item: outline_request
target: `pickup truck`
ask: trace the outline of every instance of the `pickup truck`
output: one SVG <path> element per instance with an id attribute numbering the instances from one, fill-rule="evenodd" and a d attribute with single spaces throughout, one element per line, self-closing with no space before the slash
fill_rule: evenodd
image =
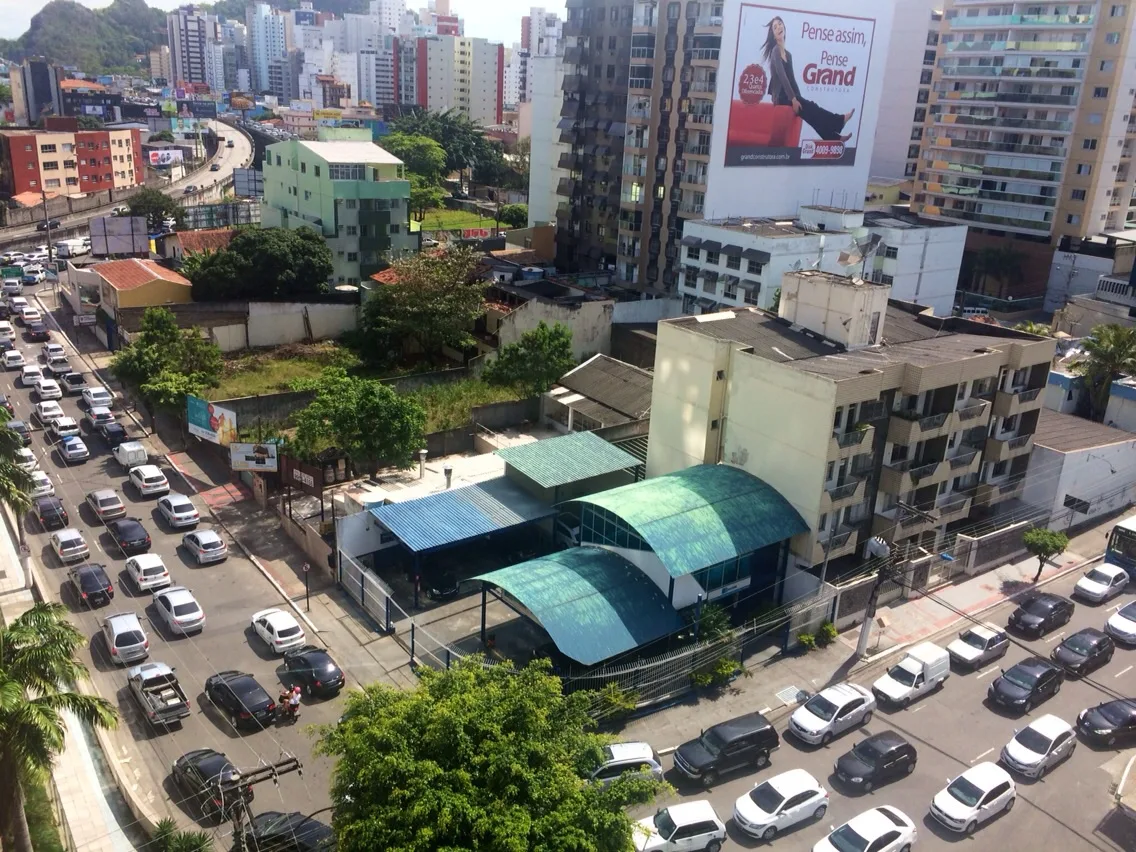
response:
<path id="1" fill-rule="evenodd" d="M 128 684 L 131 693 L 149 723 L 155 726 L 167 726 L 190 715 L 190 706 L 188 698 L 180 685 L 172 668 L 160 662 L 147 662 L 127 670 Z"/>
<path id="2" fill-rule="evenodd" d="M 71 372 L 61 377 L 59 380 L 60 385 L 66 394 L 71 395 L 77 395 L 82 393 L 82 391 L 88 387 L 87 381 L 81 373 Z"/>

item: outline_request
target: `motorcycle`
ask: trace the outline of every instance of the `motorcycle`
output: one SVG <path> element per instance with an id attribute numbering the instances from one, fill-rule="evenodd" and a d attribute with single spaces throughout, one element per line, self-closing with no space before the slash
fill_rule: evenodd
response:
<path id="1" fill-rule="evenodd" d="M 277 723 L 288 722 L 294 722 L 299 718 L 300 712 L 300 708 L 298 704 L 293 704 L 289 701 L 289 697 L 282 697 L 277 701 L 276 718 Z"/>

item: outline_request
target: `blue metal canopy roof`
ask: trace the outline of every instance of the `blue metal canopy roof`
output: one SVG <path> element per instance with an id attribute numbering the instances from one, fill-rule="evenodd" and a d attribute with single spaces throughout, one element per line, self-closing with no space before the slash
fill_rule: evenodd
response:
<path id="1" fill-rule="evenodd" d="M 502 589 L 524 606 L 548 633 L 563 654 L 585 665 L 592 665 L 678 631 L 683 628 L 683 621 L 662 592 L 641 570 L 621 556 L 605 549 L 583 546 L 570 549 L 484 574 L 474 578 Z"/>
<path id="2" fill-rule="evenodd" d="M 371 507 L 370 512 L 412 552 L 427 552 L 556 515 L 556 510 L 534 498 L 506 478 L 502 477 L 446 491 L 409 501 Z"/>

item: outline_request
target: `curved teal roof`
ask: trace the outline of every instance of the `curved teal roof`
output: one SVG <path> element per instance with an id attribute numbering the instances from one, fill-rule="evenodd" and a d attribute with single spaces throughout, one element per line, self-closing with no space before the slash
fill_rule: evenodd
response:
<path id="1" fill-rule="evenodd" d="M 727 465 L 699 465 L 570 501 L 569 505 L 590 505 L 605 509 L 626 522 L 647 544 L 658 557 L 672 577 L 681 577 L 711 566 L 761 549 L 807 531 L 809 526 L 783 496 L 764 481 L 741 469 Z"/>
<path id="2" fill-rule="evenodd" d="M 592 665 L 678 631 L 683 628 L 683 621 L 662 592 L 641 570 L 619 555 L 604 549 L 584 546 L 573 548 L 504 568 L 473 578 L 502 589 L 524 606 L 547 632 L 562 653 L 584 665 Z"/>

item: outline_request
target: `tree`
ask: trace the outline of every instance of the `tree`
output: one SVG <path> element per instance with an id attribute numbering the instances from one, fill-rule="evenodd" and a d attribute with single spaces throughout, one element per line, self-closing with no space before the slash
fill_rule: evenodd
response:
<path id="1" fill-rule="evenodd" d="M 173 819 L 167 817 L 162 819 L 156 826 L 156 830 L 148 845 L 150 852 L 213 852 L 214 847 L 211 837 L 205 832 L 179 830 Z"/>
<path id="2" fill-rule="evenodd" d="M 393 268 L 397 282 L 377 287 L 364 304 L 361 339 L 368 349 L 367 355 L 372 361 L 383 363 L 400 356 L 407 341 L 414 341 L 429 359 L 439 358 L 445 346 L 462 351 L 472 344 L 470 329 L 484 311 L 483 294 L 486 283 L 475 276 L 482 257 L 470 247 L 460 247 L 437 252 L 419 254 L 394 262 Z"/>
<path id="3" fill-rule="evenodd" d="M 410 208 L 417 221 L 424 221 L 427 211 L 441 207 L 444 202 L 446 195 L 445 191 L 438 185 L 430 182 L 418 175 L 411 174 Z"/>
<path id="4" fill-rule="evenodd" d="M 1042 337 L 1052 337 L 1052 332 L 1051 327 L 1045 324 L 1031 321 L 1023 321 L 1014 325 L 1012 329 Z"/>
<path id="5" fill-rule="evenodd" d="M 402 160 L 408 171 L 423 178 L 428 182 L 436 184 L 445 176 L 446 166 L 446 152 L 438 142 L 428 136 L 407 134 L 395 132 L 384 137 L 380 143 L 382 148 Z"/>
<path id="6" fill-rule="evenodd" d="M 1039 559 L 1039 567 L 1034 579 L 1038 579 L 1047 561 L 1064 552 L 1068 545 L 1068 537 L 1064 533 L 1044 528 L 1031 528 L 1023 533 L 1023 544 L 1028 552 Z"/>
<path id="7" fill-rule="evenodd" d="M 517 141 L 514 151 L 514 166 L 520 177 L 526 192 L 528 187 L 530 179 L 531 163 L 531 137 L 523 137 Z"/>
<path id="8" fill-rule="evenodd" d="M 1108 406 L 1112 383 L 1122 376 L 1136 374 L 1136 329 L 1113 325 L 1100 325 L 1093 328 L 1092 333 L 1081 341 L 1081 348 L 1086 355 L 1072 364 L 1072 370 L 1084 378 L 1091 418 L 1099 422 L 1103 420 Z"/>
<path id="9" fill-rule="evenodd" d="M 978 290 L 1002 298 L 1007 287 L 1020 281 L 1022 276 L 1022 268 L 1026 258 L 1025 254 L 1010 244 L 994 247 L 987 247 L 978 251 L 974 265 L 974 272 L 980 283 Z M 996 285 L 991 293 L 990 286 L 991 278 Z"/>
<path id="10" fill-rule="evenodd" d="M 296 229 L 276 228 L 249 228 L 238 231 L 227 248 L 207 255 L 192 267 L 187 275 L 191 280 L 193 300 L 201 302 L 242 299 L 276 300 L 300 298 L 328 291 L 328 281 L 334 270 L 332 253 L 322 235 L 307 226 Z"/>
<path id="11" fill-rule="evenodd" d="M 149 142 L 163 142 L 174 143 L 176 140 L 171 130 L 167 129 L 162 130 L 150 135 L 148 139 Z"/>
<path id="12" fill-rule="evenodd" d="M 336 446 L 346 451 L 358 467 L 374 471 L 385 465 L 407 466 L 424 443 L 426 410 L 412 398 L 398 395 L 389 385 L 377 381 L 350 377 L 343 368 L 328 368 L 316 381 L 306 384 L 317 391 L 315 398 L 296 418 L 295 444 L 301 454 L 309 457 L 329 446 Z"/>
<path id="13" fill-rule="evenodd" d="M 411 109 L 391 122 L 392 131 L 399 134 L 425 136 L 434 140 L 443 148 L 446 154 L 446 173 L 474 168 L 477 164 L 493 160 L 493 144 L 485 136 L 481 129 L 472 123 L 468 116 L 456 109 L 440 112 L 430 112 L 420 109 Z M 496 150 L 499 158 L 500 152 L 499 145 Z"/>
<path id="14" fill-rule="evenodd" d="M 158 190 L 145 186 L 129 198 L 127 202 L 131 216 L 140 217 L 146 217 L 148 225 L 153 232 L 161 228 L 164 219 L 173 218 L 179 227 L 184 226 L 184 210 L 178 202 Z"/>
<path id="15" fill-rule="evenodd" d="M 522 334 L 518 341 L 500 348 L 495 359 L 489 362 L 482 373 L 486 382 L 493 385 L 516 386 L 528 396 L 536 396 L 549 390 L 575 363 L 572 351 L 572 330 L 559 322 L 550 327 L 542 320 L 537 327 Z"/>
<path id="16" fill-rule="evenodd" d="M 632 823 L 623 808 L 649 802 L 663 785 L 650 779 L 625 775 L 609 787 L 582 783 L 582 777 L 600 764 L 606 738 L 597 734 L 586 710 L 593 696 L 582 691 L 566 695 L 548 660 L 537 661 L 514 673 L 511 666 L 486 666 L 476 657 L 463 659 L 446 671 L 421 667 L 418 687 L 409 692 L 374 683 L 351 695 L 343 723 L 322 729 L 317 750 L 338 760 L 331 792 L 338 852 L 466 850 L 572 850 L 576 852 L 621 852 L 632 848 Z"/>
<path id="17" fill-rule="evenodd" d="M 501 207 L 497 218 L 500 222 L 512 228 L 525 228 L 528 224 L 528 206 L 525 204 L 511 204 Z"/>
<path id="18" fill-rule="evenodd" d="M 77 125 L 79 130 L 99 130 L 103 128 L 103 122 L 95 116 L 84 115 L 77 118 Z"/>
<path id="19" fill-rule="evenodd" d="M 10 86 L 6 84 L 0 84 L 0 104 L 10 104 L 14 100 Z"/>
<path id="20" fill-rule="evenodd" d="M 95 727 L 112 728 L 117 724 L 117 714 L 113 704 L 106 700 L 72 691 L 70 685 L 87 677 L 87 669 L 75 657 L 78 648 L 87 642 L 87 636 L 68 621 L 66 609 L 59 603 L 39 603 L 0 629 L 0 829 L 4 848 L 22 852 L 33 852 L 24 812 L 22 779 L 32 773 L 49 770 L 55 757 L 63 750 L 65 734 L 64 712 L 71 712 L 82 722 Z"/>

